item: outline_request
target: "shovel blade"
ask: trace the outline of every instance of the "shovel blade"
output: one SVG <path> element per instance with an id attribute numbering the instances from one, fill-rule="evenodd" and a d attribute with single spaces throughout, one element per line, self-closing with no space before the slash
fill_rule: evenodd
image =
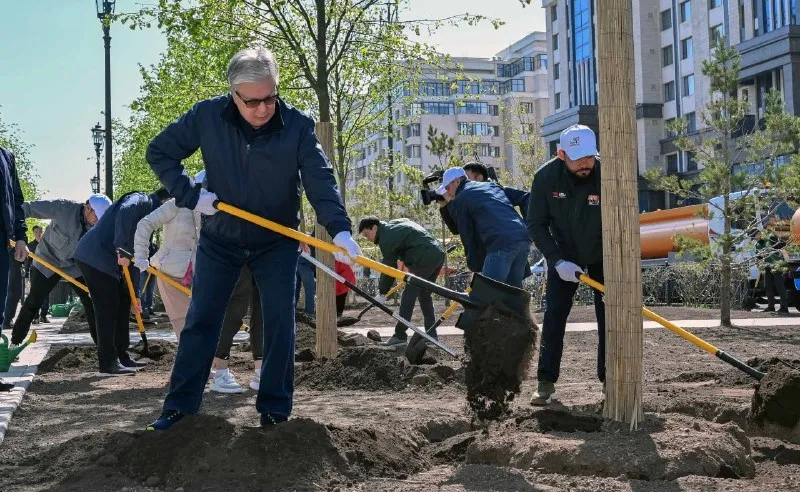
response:
<path id="1" fill-rule="evenodd" d="M 469 298 L 477 307 L 464 306 L 464 311 L 459 317 L 456 323 L 456 327 L 465 330 L 470 328 L 485 309 L 491 304 L 500 304 L 520 316 L 529 317 L 530 294 L 523 289 L 511 286 L 476 273 L 473 276 Z"/>

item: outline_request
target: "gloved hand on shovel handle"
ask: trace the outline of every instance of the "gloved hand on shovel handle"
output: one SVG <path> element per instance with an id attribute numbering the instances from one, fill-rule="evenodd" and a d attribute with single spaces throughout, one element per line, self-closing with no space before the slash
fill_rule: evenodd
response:
<path id="1" fill-rule="evenodd" d="M 150 265 L 149 260 L 140 258 L 135 258 L 134 261 L 134 266 L 141 272 L 146 272 Z"/>
<path id="2" fill-rule="evenodd" d="M 335 236 L 333 240 L 334 245 L 338 246 L 344 249 L 346 253 L 338 252 L 334 254 L 336 260 L 349 265 L 353 264 L 352 258 L 362 255 L 361 247 L 354 241 L 349 231 L 342 231 Z"/>
<path id="3" fill-rule="evenodd" d="M 200 191 L 200 195 L 194 210 L 199 212 L 203 215 L 212 215 L 217 214 L 218 210 L 213 204 L 218 201 L 218 196 L 214 193 L 203 189 Z"/>
<path id="4" fill-rule="evenodd" d="M 554 266 L 561 279 L 570 282 L 579 283 L 579 275 L 583 274 L 584 272 L 579 266 L 571 262 L 563 260 L 559 260 Z"/>

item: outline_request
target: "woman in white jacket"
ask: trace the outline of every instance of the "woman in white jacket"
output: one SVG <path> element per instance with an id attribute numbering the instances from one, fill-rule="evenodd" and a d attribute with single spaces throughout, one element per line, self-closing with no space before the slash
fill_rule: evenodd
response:
<path id="1" fill-rule="evenodd" d="M 138 223 L 135 235 L 135 264 L 144 272 L 149 264 L 182 284 L 185 277 L 190 279 L 191 275 L 186 276 L 190 266 L 194 264 L 201 225 L 200 213 L 186 208 L 178 207 L 173 198 L 145 217 Z M 184 324 L 189 305 L 189 298 L 182 292 L 156 277 L 159 292 L 176 336 L 179 337 Z M 164 229 L 162 245 L 156 254 L 148 260 L 150 236 L 163 225 Z"/>

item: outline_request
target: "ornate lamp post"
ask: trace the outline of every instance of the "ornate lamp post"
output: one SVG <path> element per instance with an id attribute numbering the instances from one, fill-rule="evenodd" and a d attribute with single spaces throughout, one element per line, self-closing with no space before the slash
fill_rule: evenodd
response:
<path id="1" fill-rule="evenodd" d="M 116 0 L 95 0 L 96 4 L 97 15 L 101 22 L 104 36 L 105 58 L 105 162 L 106 166 L 105 173 L 105 192 L 108 197 L 113 199 L 113 179 L 112 156 L 111 105 L 111 88 L 110 65 L 110 29 L 111 17 L 113 16 Z"/>
<path id="2" fill-rule="evenodd" d="M 90 180 L 92 187 L 94 193 L 100 193 L 100 156 L 103 146 L 105 134 L 106 133 L 102 127 L 100 127 L 99 122 L 91 129 L 96 155 L 96 163 L 97 169 L 96 176 Z"/>

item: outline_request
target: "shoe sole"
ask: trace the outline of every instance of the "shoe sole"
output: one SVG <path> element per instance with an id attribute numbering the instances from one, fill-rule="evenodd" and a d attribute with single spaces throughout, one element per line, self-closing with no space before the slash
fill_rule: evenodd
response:
<path id="1" fill-rule="evenodd" d="M 388 347 L 392 348 L 405 346 L 409 343 L 406 341 L 404 342 L 392 344 L 381 343 L 380 345 L 384 347 Z"/>
<path id="2" fill-rule="evenodd" d="M 530 402 L 531 405 L 536 406 L 545 406 L 549 404 L 552 398 L 553 397 L 548 397 L 546 398 L 532 398 Z"/>
<path id="3" fill-rule="evenodd" d="M 238 387 L 240 388 L 228 388 L 222 387 L 212 384 L 209 386 L 209 390 L 215 392 L 227 394 L 233 394 L 242 393 L 245 391 L 244 388 Z"/>
<path id="4" fill-rule="evenodd" d="M 128 376 L 132 376 L 136 373 L 135 372 L 123 373 L 107 373 L 99 372 L 95 374 L 100 377 L 113 377 Z"/>

